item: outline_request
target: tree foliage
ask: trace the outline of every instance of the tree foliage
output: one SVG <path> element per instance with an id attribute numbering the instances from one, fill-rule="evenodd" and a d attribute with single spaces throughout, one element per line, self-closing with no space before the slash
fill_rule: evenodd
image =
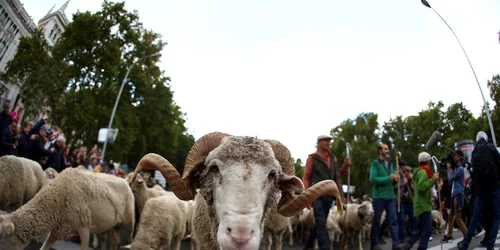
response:
<path id="1" fill-rule="evenodd" d="M 195 139 L 188 134 L 185 125 L 185 115 L 174 101 L 168 77 L 156 65 L 160 57 L 145 57 L 162 50 L 166 43 L 161 39 L 161 35 L 145 28 L 141 22 L 137 11 L 126 11 L 124 3 L 115 3 L 104 0 L 101 10 L 94 13 L 88 12 L 77 12 L 56 45 L 52 47 L 48 46 L 41 31 L 35 32 L 31 38 L 21 38 L 19 52 L 8 64 L 3 79 L 11 82 L 22 83 L 21 95 L 25 98 L 25 105 L 32 114 L 37 114 L 43 106 L 49 107 L 51 120 L 60 126 L 71 144 L 82 144 L 90 146 L 96 143 L 99 129 L 107 127 L 117 94 L 127 71 L 133 66 L 124 87 L 112 126 L 120 130 L 114 144 L 108 146 L 105 158 L 117 161 L 126 161 L 133 167 L 143 155 L 150 152 L 160 153 L 181 169 L 188 151 Z"/>
<path id="2" fill-rule="evenodd" d="M 479 116 L 475 116 L 461 102 L 452 104 L 446 108 L 443 102 L 429 102 L 428 106 L 416 114 L 407 117 L 397 116 L 379 125 L 376 113 L 363 113 L 353 120 L 348 119 L 332 129 L 331 133 L 339 138 L 332 143 L 332 151 L 341 159 L 346 156 L 346 141 L 352 145 L 351 156 L 352 160 L 351 175 L 351 184 L 356 186 L 358 195 L 371 194 L 371 186 L 368 181 L 370 163 L 378 157 L 376 149 L 378 144 L 382 142 L 388 144 L 391 150 L 391 157 L 394 162 L 397 151 L 402 153 L 401 159 L 413 166 L 417 165 L 417 157 L 420 152 L 426 151 L 425 144 L 435 130 L 439 130 L 442 134 L 441 143 L 449 148 L 454 149 L 457 142 L 466 139 L 475 140 L 475 136 L 478 131 L 485 131 L 491 136 L 488 123 L 484 109 Z M 500 113 L 500 75 L 495 75 L 488 83 L 491 97 L 494 101 L 495 105 L 492 111 L 492 121 L 495 126 L 495 134 L 499 135 Z M 450 153 L 444 148 L 435 146 L 428 152 L 439 159 Z M 343 182 L 346 184 L 346 177 Z"/>

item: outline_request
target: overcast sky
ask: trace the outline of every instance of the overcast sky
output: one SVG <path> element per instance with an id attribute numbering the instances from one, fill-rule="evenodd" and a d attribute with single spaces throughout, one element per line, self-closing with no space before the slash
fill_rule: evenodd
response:
<path id="1" fill-rule="evenodd" d="M 127 0 L 125 8 L 138 10 L 144 26 L 162 34 L 169 44 L 163 51 L 161 68 L 171 77 L 175 100 L 187 114 L 187 128 L 197 138 L 208 132 L 220 131 L 238 135 L 249 135 L 279 140 L 289 147 L 294 157 L 304 159 L 315 150 L 316 136 L 327 133 L 342 121 L 364 112 L 377 112 L 381 123 L 397 115 L 412 115 L 425 108 L 428 102 L 443 100 L 446 106 L 461 101 L 478 116 L 483 102 L 476 82 L 466 59 L 453 35 L 435 13 L 421 4 L 419 0 L 347 1 L 316 0 L 312 1 L 282 0 L 260 0 L 246 1 L 224 0 L 201 1 L 179 0 Z M 472 62 L 486 97 L 490 99 L 485 82 L 500 71 L 500 47 L 498 33 L 500 26 L 500 0 L 436 0 L 429 2 L 445 19 L 458 35 Z M 38 22 L 54 4 L 58 9 L 66 0 L 21 0 L 29 14 Z M 72 0 L 65 12 L 70 20 L 76 11 L 95 11 L 100 8 L 101 0 Z"/>

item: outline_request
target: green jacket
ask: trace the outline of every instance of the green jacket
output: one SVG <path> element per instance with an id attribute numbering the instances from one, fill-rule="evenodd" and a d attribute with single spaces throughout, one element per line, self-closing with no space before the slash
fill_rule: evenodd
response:
<path id="1" fill-rule="evenodd" d="M 396 194 L 395 196 L 394 188 L 397 183 L 390 179 L 390 174 L 395 173 L 395 168 L 393 163 L 389 161 L 389 172 L 386 171 L 385 165 L 383 160 L 379 156 L 379 158 L 375 160 L 371 163 L 369 180 L 372 185 L 372 199 L 396 199 Z"/>
<path id="2" fill-rule="evenodd" d="M 435 179 L 429 179 L 427 175 L 426 171 L 419 167 L 412 169 L 413 175 L 413 179 L 415 183 L 414 196 L 414 216 L 416 217 L 423 213 L 427 211 L 432 211 L 432 187 L 438 183 Z"/>

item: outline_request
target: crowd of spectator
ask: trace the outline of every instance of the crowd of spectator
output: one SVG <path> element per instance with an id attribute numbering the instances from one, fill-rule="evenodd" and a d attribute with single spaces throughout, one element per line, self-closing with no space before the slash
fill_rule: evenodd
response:
<path id="1" fill-rule="evenodd" d="M 6 100 L 3 105 L 3 109 L 0 115 L 0 128 L 3 132 L 1 137 L 2 141 L 0 151 L 0 156 L 9 155 L 13 155 L 30 159 L 39 163 L 44 170 L 50 167 L 60 173 L 62 171 L 67 168 L 74 168 L 82 165 L 90 171 L 106 173 L 111 174 L 125 178 L 127 173 L 124 169 L 116 169 L 113 163 L 104 164 L 100 156 L 97 154 L 98 146 L 96 145 L 89 150 L 84 146 L 78 147 L 74 145 L 67 144 L 63 131 L 56 125 L 49 126 L 47 116 L 45 116 L 37 122 L 25 120 L 20 124 L 20 119 L 24 110 L 23 104 L 21 102 L 14 110 L 10 111 L 11 100 Z"/>

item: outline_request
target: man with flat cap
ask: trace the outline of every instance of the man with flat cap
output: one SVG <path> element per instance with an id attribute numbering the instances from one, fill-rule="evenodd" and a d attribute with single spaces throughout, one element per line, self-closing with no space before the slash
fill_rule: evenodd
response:
<path id="1" fill-rule="evenodd" d="M 323 180 L 334 180 L 339 189 L 342 198 L 345 203 L 345 196 L 343 195 L 342 184 L 342 175 L 346 174 L 351 164 L 351 160 L 348 158 L 345 159 L 341 168 L 339 169 L 336 156 L 330 152 L 330 143 L 333 138 L 328 135 L 321 135 L 317 137 L 317 151 L 314 153 L 309 155 L 307 159 L 303 177 L 303 182 L 305 189 Z M 335 197 L 326 195 L 320 197 L 313 202 L 312 207 L 314 211 L 315 221 L 315 225 L 309 236 L 304 249 L 309 249 L 313 247 L 314 240 L 317 238 L 318 242 L 318 246 L 320 250 L 326 250 L 330 249 L 327 231 L 326 227 L 326 223 L 330 208 Z"/>

